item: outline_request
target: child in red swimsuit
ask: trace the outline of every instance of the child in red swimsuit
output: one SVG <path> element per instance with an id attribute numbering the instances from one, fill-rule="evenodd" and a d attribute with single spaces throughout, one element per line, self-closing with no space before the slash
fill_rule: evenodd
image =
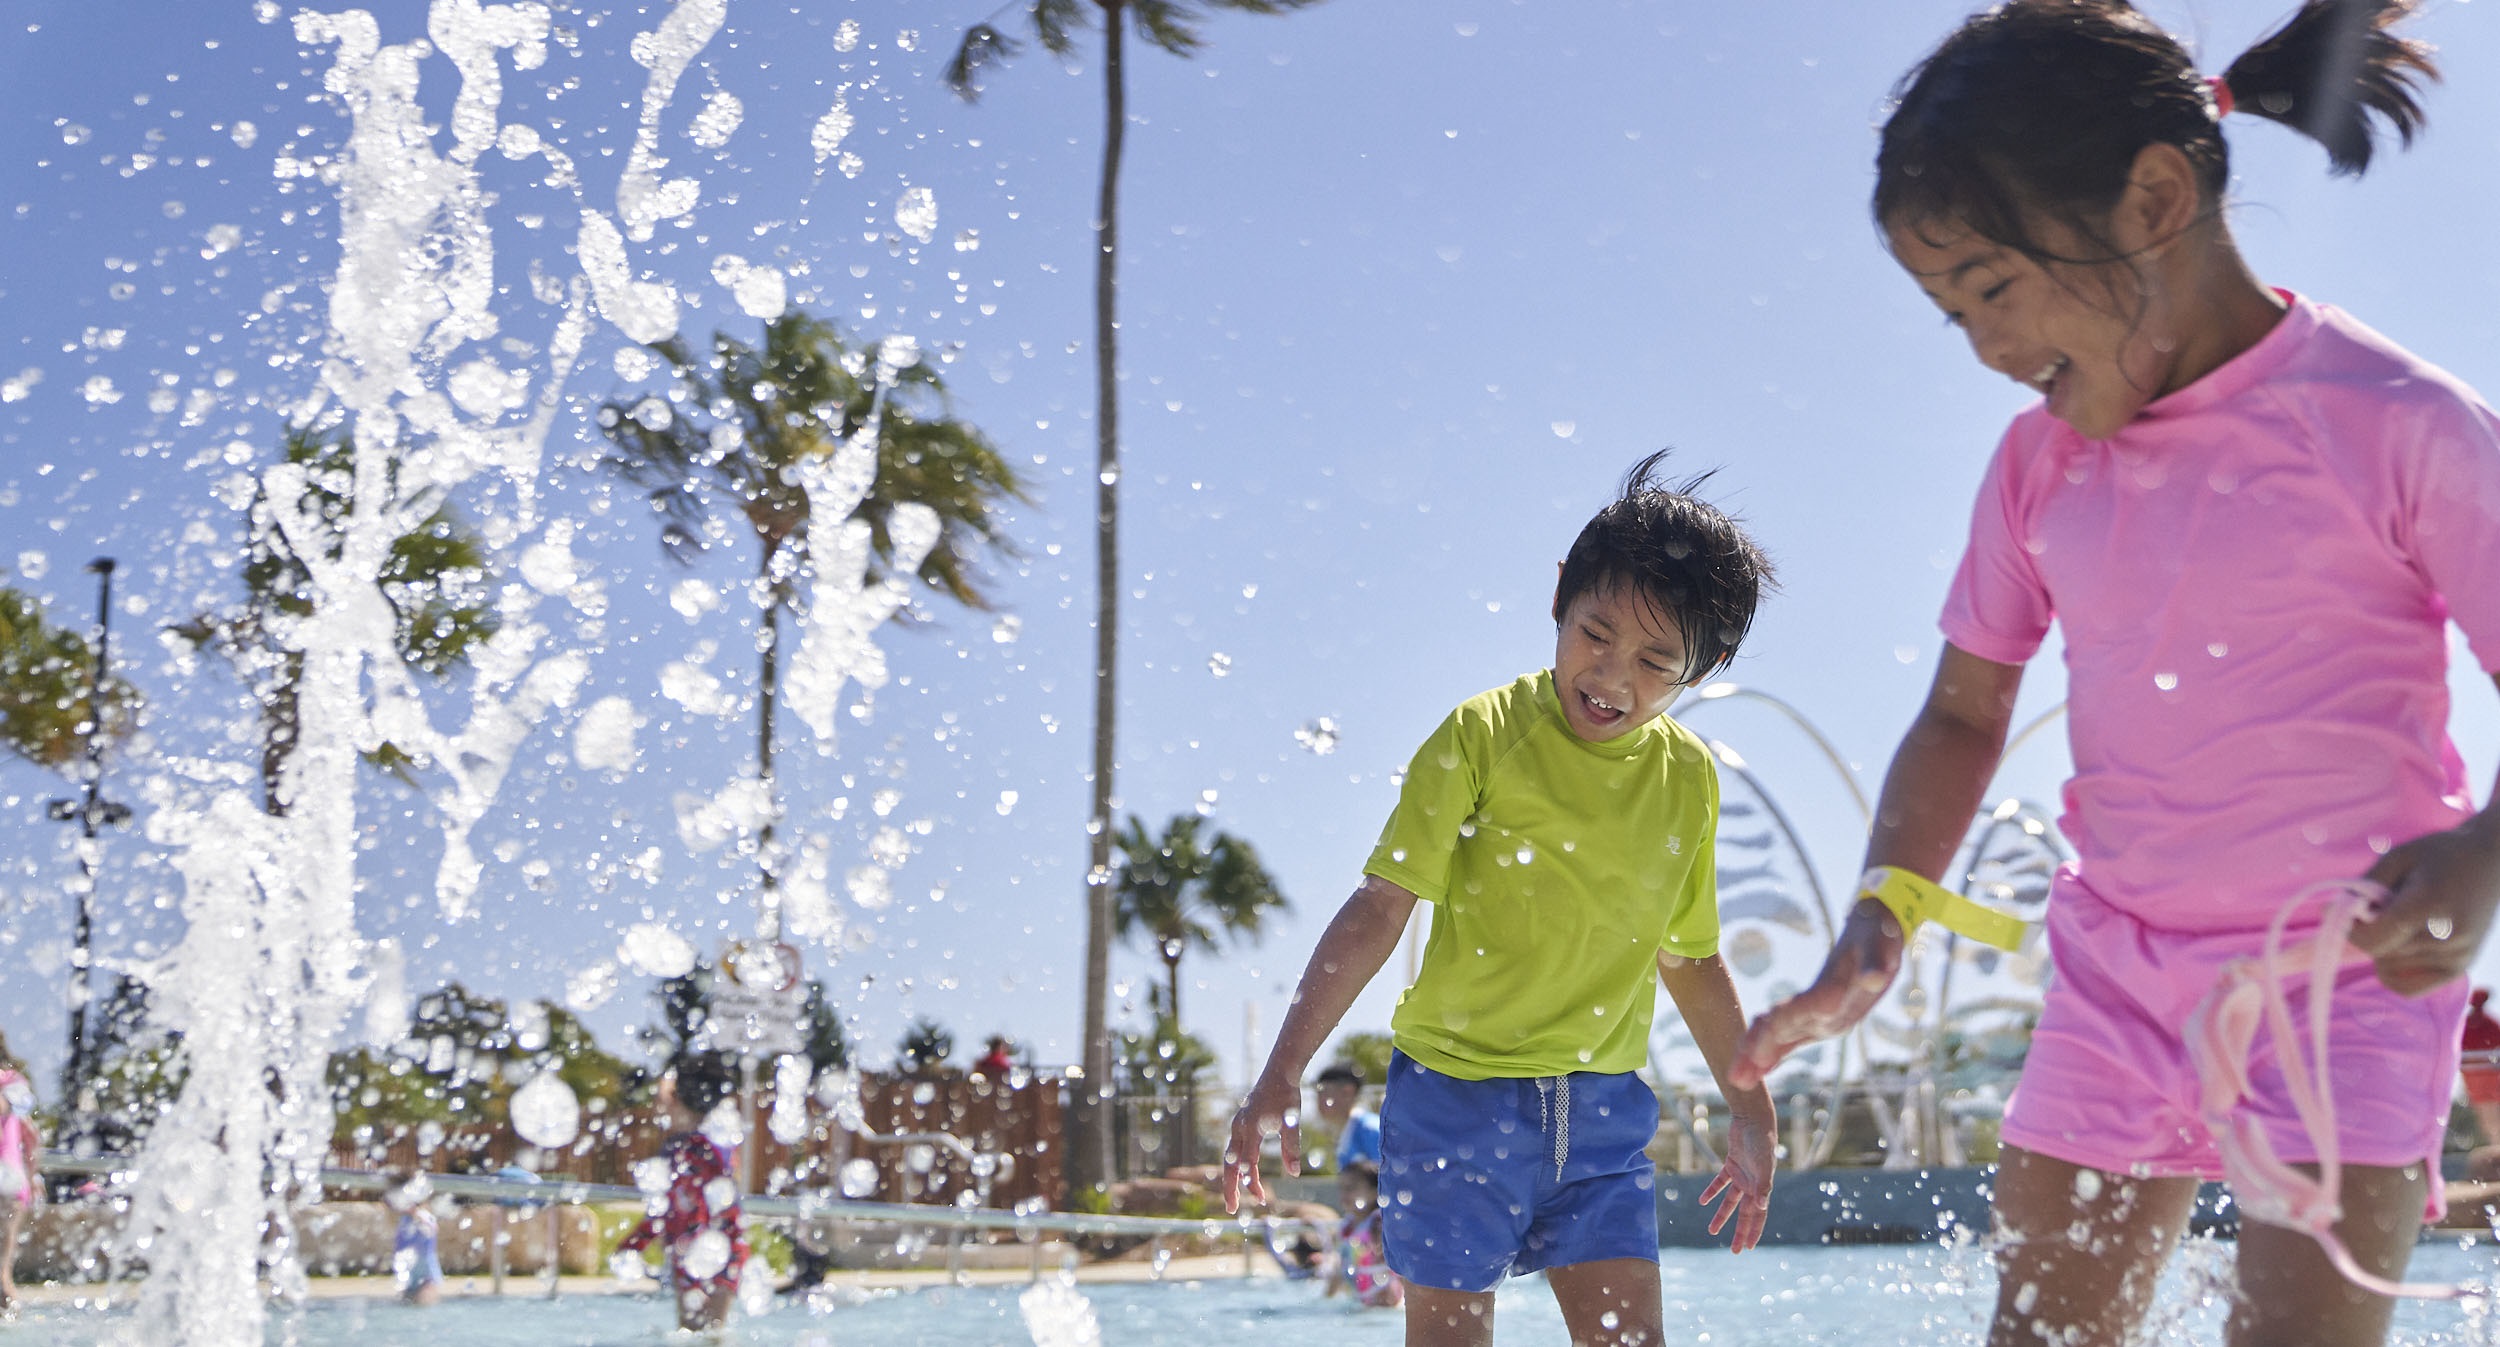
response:
<path id="1" fill-rule="evenodd" d="M 652 1212 L 619 1244 L 619 1255 L 636 1255 L 657 1240 L 667 1252 L 681 1329 L 704 1331 L 725 1324 L 749 1250 L 734 1171 L 734 1147 L 717 1140 L 705 1124 L 718 1106 L 736 1092 L 735 1066 L 726 1053 L 689 1053 L 680 1056 L 660 1085 L 660 1101 L 676 1129 L 664 1144 L 661 1156 L 636 1168 L 664 1166 L 664 1175 L 641 1184 L 652 1197 Z"/>

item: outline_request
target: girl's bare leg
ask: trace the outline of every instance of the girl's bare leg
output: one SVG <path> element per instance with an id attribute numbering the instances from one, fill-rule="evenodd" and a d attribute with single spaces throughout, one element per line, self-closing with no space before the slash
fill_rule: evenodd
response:
<path id="1" fill-rule="evenodd" d="M 0 1198 L 0 1208 L 5 1208 L 5 1217 L 0 1217 L 0 1308 L 15 1304 L 18 1292 L 14 1274 L 14 1262 L 26 1209 L 25 1203 Z"/>
<path id="2" fill-rule="evenodd" d="M 1405 1289 L 1406 1347 L 1491 1347 L 1495 1297 L 1493 1292 L 1467 1292 L 1426 1286 L 1409 1281 Z"/>
<path id="3" fill-rule="evenodd" d="M 2335 1271 L 2313 1238 L 2281 1228 L 2248 1221 L 2240 1230 L 2237 1272 L 2240 1294 L 2229 1321 L 2227 1341 L 2235 1347 L 2269 1347 L 2273 1344 L 2364 1347 L 2385 1342 L 2394 1302 L 2355 1288 Z M 2401 1169 L 2347 1165 L 2341 1170 L 2341 1204 L 2345 1215 L 2336 1234 L 2363 1267 L 2382 1277 L 2401 1277 L 2419 1232 L 2428 1179 L 2422 1167 Z M 2314 1176 L 2316 1166 L 2298 1166 Z"/>
<path id="4" fill-rule="evenodd" d="M 2056 1344 L 2060 1347 L 2121 1347 L 2148 1310 L 2158 1274 L 2186 1227 L 2199 1182 L 2192 1178 L 2132 1179 L 2009 1147 L 2004 1153 L 1995 1184 L 1994 1207 L 2000 1287 L 1990 1334 L 1991 1347 Z"/>
<path id="5" fill-rule="evenodd" d="M 1549 1268 L 1546 1275 L 1564 1315 L 1573 1347 L 1657 1347 L 1663 1340 L 1660 1275 L 1657 1262 L 1627 1257 Z"/>

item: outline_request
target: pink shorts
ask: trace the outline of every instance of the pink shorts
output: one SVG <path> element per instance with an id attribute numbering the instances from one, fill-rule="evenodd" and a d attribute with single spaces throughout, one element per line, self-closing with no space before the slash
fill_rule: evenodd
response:
<path id="1" fill-rule="evenodd" d="M 2214 986 L 2229 959 L 2258 952 L 2264 932 L 2185 933 L 2159 930 L 2104 903 L 2079 884 L 2062 881 L 2047 914 L 2055 975 L 2000 1134 L 2005 1143 L 2070 1163 L 2137 1177 L 2222 1177 L 2218 1152 L 2197 1111 L 2199 1089 L 2181 1033 L 2190 1009 Z M 2380 985 L 2369 962 L 2356 959 L 2337 975 L 2329 1037 L 2330 1077 L 2342 1161 L 2392 1169 L 2430 1160 L 2432 1209 L 2441 1201 L 2437 1166 L 2457 1067 L 2468 986 L 2463 978 L 2420 998 L 2404 998 Z M 2278 1155 L 2287 1162 L 2316 1162 L 2318 1153 L 2288 1101 L 2272 1037 L 2261 1028 L 2250 1061 L 2251 1109 Z M 2296 1026 L 2307 1026 L 2306 991 L 2295 984 L 2288 998 Z"/>

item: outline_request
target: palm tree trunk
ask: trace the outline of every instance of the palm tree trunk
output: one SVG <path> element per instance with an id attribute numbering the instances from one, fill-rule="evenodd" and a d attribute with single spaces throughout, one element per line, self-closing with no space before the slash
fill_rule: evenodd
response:
<path id="1" fill-rule="evenodd" d="M 286 765 L 296 747 L 300 728 L 300 707 L 304 660 L 300 653 L 286 652 L 281 655 L 281 668 L 262 703 L 263 739 L 261 769 L 265 814 L 282 817 L 287 811 L 282 794 Z"/>
<path id="2" fill-rule="evenodd" d="M 758 937 L 767 944 L 781 939 L 781 901 L 778 889 L 774 848 L 778 810 L 778 794 L 774 771 L 774 731 L 778 686 L 778 616 L 784 601 L 784 588 L 772 575 L 778 548 L 770 539 L 765 544 L 762 571 L 766 594 L 758 689 L 758 775 L 764 799 L 764 813 L 758 832 L 758 862 L 760 874 Z"/>
<path id="3" fill-rule="evenodd" d="M 1179 1003 L 1180 987 L 1179 976 L 1181 957 L 1178 953 L 1166 953 L 1163 958 L 1166 965 L 1167 980 L 1165 1008 L 1170 1017 L 1172 1038 L 1177 1047 L 1181 1032 L 1181 1024 Z"/>
<path id="4" fill-rule="evenodd" d="M 1096 283 L 1098 477 L 1098 603 L 1095 673 L 1095 724 L 1089 867 L 1086 876 L 1086 951 L 1084 1027 L 1084 1087 L 1078 1092 L 1077 1115 L 1083 1140 L 1071 1153 L 1071 1184 L 1078 1192 L 1109 1182 L 1113 1176 L 1112 1138 L 1108 1111 L 1112 1053 L 1107 1020 L 1108 968 L 1113 916 L 1110 884 L 1115 760 L 1116 668 L 1119 594 L 1117 519 L 1118 475 L 1116 320 L 1117 190 L 1125 121 L 1122 0 L 1101 0 L 1105 23 L 1106 134 L 1096 226 L 1098 236 Z"/>

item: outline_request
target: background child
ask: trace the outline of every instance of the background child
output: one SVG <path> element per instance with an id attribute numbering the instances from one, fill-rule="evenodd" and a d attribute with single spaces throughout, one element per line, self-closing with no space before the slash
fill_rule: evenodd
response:
<path id="1" fill-rule="evenodd" d="M 2325 144 L 2337 171 L 2357 174 L 2371 158 L 2373 115 L 2407 139 L 2421 122 L 2412 84 L 2432 72 L 2424 51 L 2386 31 L 2406 6 L 2377 0 L 2314 1 L 2209 83 L 2169 34 L 2117 0 L 2015 0 L 1970 19 L 1908 77 L 1882 135 L 1874 209 L 1896 259 L 1966 335 L 1980 361 L 2044 395 L 2012 424 L 1989 467 L 1941 625 L 1948 641 L 1932 691 L 1887 775 L 1868 861 L 1937 878 L 1952 861 L 1998 759 L 2024 669 L 2054 618 L 2065 640 L 2074 771 L 2063 826 L 2080 859 L 2058 876 L 2046 917 L 2056 972 L 2002 1134 L 2008 1148 L 1994 1189 L 2002 1271 L 1993 1340 L 2119 1343 L 2141 1322 L 2157 1273 L 2186 1224 L 2198 1178 L 2219 1174 L 2181 1027 L 2230 959 L 2255 952 L 2268 921 L 2307 886 L 2366 874 L 2394 894 L 2354 940 L 2375 958 L 2340 975 L 2327 1015 L 2343 1177 L 2341 1240 L 2375 1273 L 2404 1268 L 2436 1169 L 2471 961 L 2500 895 L 2500 815 L 2474 812 L 2447 726 L 2446 619 L 2461 625 L 2486 670 L 2500 666 L 2500 427 L 2472 392 L 2335 309 L 2260 284 L 2238 252 L 2222 210 L 2229 165 L 2220 123 L 2233 109 L 2285 123 Z M 2240 1232 L 2233 1342 L 2366 1343 L 2384 1339 L 2391 1304 L 2345 1284 L 2307 1235 L 2251 1222 Z M 1755 1023 L 1733 1074 L 1751 1084 L 1801 1042 L 1845 1031 L 1879 999 L 1899 967 L 1905 934 L 1882 905 L 1859 901 L 1816 983 Z M 2285 1161 L 2316 1159 L 2270 1043 L 2261 1041 L 2251 1065 L 2254 1116 Z"/>
<path id="2" fill-rule="evenodd" d="M 1336 1234 L 1336 1262 L 1325 1293 L 1332 1297 L 1343 1290 L 1349 1293 L 1364 1307 L 1393 1308 L 1403 1304 L 1403 1288 L 1389 1267 L 1384 1245 L 1383 1218 L 1379 1206 L 1379 1169 L 1369 1161 L 1357 1160 L 1340 1166 L 1338 1190 L 1343 1216 Z"/>
<path id="3" fill-rule="evenodd" d="M 1377 1167 L 1381 1160 L 1380 1124 L 1378 1114 L 1358 1106 L 1364 1081 L 1361 1073 L 1351 1064 L 1339 1063 L 1324 1069 L 1314 1081 L 1314 1099 L 1318 1115 L 1337 1132 L 1336 1166 L 1342 1172 L 1352 1163 L 1365 1162 Z"/>
<path id="4" fill-rule="evenodd" d="M 4 1040 L 0 1043 L 0 1105 L 0 1313 L 15 1314 L 19 1301 L 13 1266 L 24 1221 L 38 1194 L 41 1139 L 32 1119 L 37 1100 L 21 1066 L 8 1056 Z"/>
<path id="5" fill-rule="evenodd" d="M 1663 981 L 1714 1074 L 1724 1072 L 1743 1029 L 1741 1005 L 1716 950 L 1716 773 L 1701 742 L 1663 714 L 1682 688 L 1723 668 L 1749 628 L 1769 565 L 1728 516 L 1654 476 L 1663 455 L 1652 455 L 1627 475 L 1621 494 L 1584 528 L 1561 564 L 1553 609 L 1558 631 L 1553 666 L 1461 704 L 1415 754 L 1365 880 L 1322 934 L 1266 1065 L 1232 1124 L 1225 1169 L 1226 1204 L 1266 1192 L 1256 1169 L 1264 1135 L 1280 1132 L 1287 1172 L 1299 1172 L 1299 1081 L 1311 1058 L 1396 945 L 1418 899 L 1437 905 L 1420 971 L 1392 1017 L 1394 1051 L 1382 1115 L 1383 1232 L 1388 1262 L 1406 1286 L 1409 1343 L 1490 1343 L 1494 1290 L 1507 1276 L 1543 1269 L 1577 1345 L 1661 1340 L 1654 1169 L 1645 1152 L 1658 1124 L 1658 1099 L 1642 1079 L 1657 984 Z M 1774 1113 L 1759 1084 L 1723 1088 L 1733 1113 L 1728 1163 L 1703 1195 L 1740 1252 L 1759 1238 L 1771 1184 Z"/>
<path id="6" fill-rule="evenodd" d="M 445 1280 L 439 1257 L 439 1223 L 430 1203 L 431 1186 L 423 1174 L 403 1171 L 393 1173 L 394 1185 L 384 1192 L 384 1205 L 398 1214 L 393 1247 L 393 1271 L 402 1301 L 418 1306 L 431 1306 L 441 1299 Z"/>
<path id="7" fill-rule="evenodd" d="M 706 1127 L 720 1104 L 735 1094 L 737 1082 L 735 1062 L 725 1052 L 682 1053 L 660 1084 L 660 1100 L 676 1129 L 662 1147 L 668 1178 L 658 1209 L 630 1231 L 617 1249 L 620 1256 L 636 1254 L 656 1240 L 666 1249 L 680 1327 L 693 1332 L 725 1324 L 749 1251 L 735 1179 L 734 1148 L 710 1134 Z"/>

